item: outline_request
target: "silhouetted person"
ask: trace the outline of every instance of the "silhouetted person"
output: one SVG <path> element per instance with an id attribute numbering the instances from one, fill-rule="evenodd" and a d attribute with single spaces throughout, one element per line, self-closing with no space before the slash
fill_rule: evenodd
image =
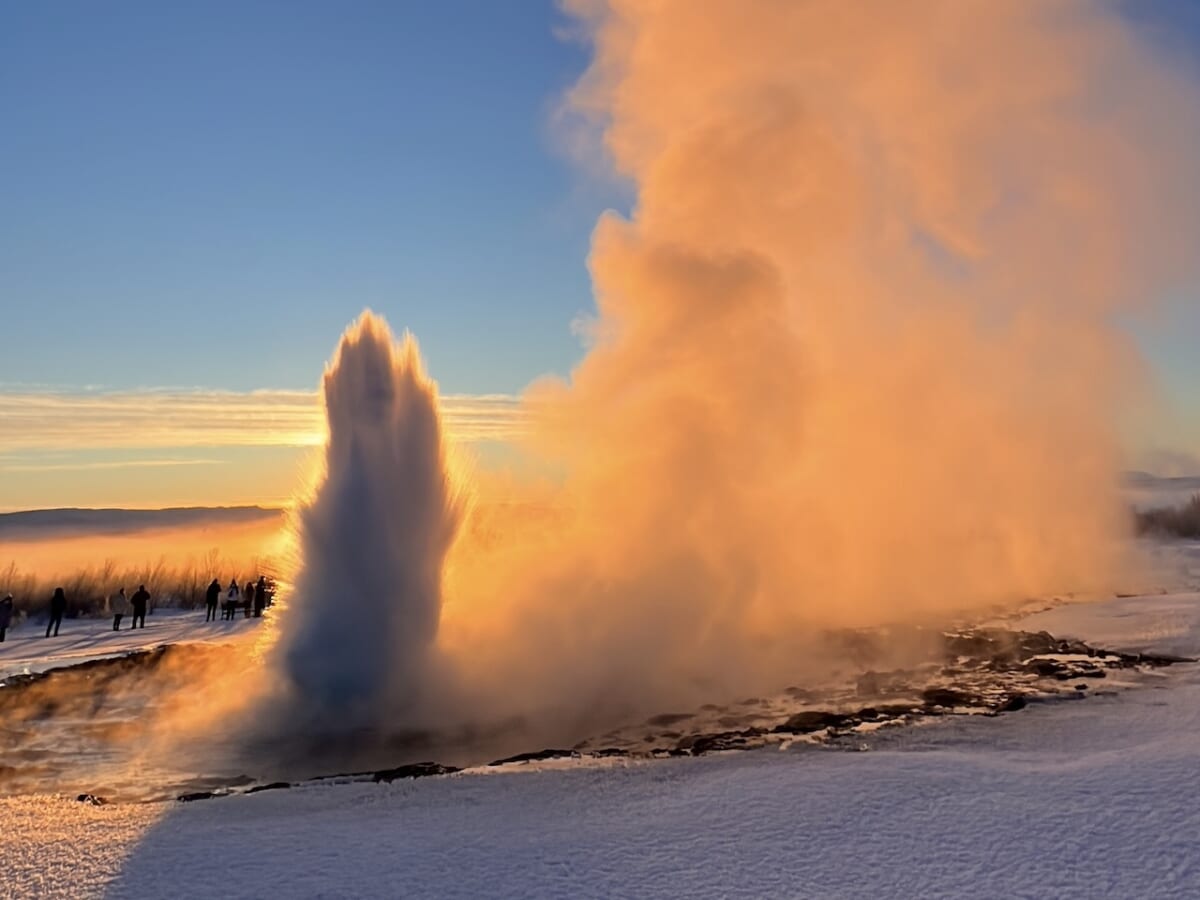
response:
<path id="1" fill-rule="evenodd" d="M 217 617 L 217 608 L 221 591 L 221 587 L 219 581 L 214 578 L 207 589 L 206 596 L 206 623 L 210 621 L 215 621 Z"/>
<path id="2" fill-rule="evenodd" d="M 114 614 L 112 631 L 119 631 L 121 620 L 128 611 L 128 600 L 125 593 L 125 589 L 122 586 L 117 593 L 110 597 L 110 610 Z"/>
<path id="3" fill-rule="evenodd" d="M 255 589 L 253 611 L 254 617 L 261 617 L 262 613 L 267 601 L 268 593 L 267 583 L 264 576 L 260 576 Z"/>
<path id="4" fill-rule="evenodd" d="M 243 591 L 243 607 L 245 617 L 250 617 L 251 611 L 251 607 L 254 602 L 256 594 L 256 590 L 254 582 L 248 580 Z"/>
<path id="5" fill-rule="evenodd" d="M 222 618 L 232 620 L 235 612 L 239 605 L 240 589 L 236 579 L 232 579 L 227 590 L 227 600 L 224 605 Z"/>
<path id="6" fill-rule="evenodd" d="M 143 629 L 145 628 L 145 619 L 147 607 L 150 597 L 143 583 L 134 594 L 131 599 L 133 611 L 133 616 L 131 624 L 131 629 L 136 629 L 139 625 L 139 620 Z"/>
<path id="7" fill-rule="evenodd" d="M 61 623 L 67 607 L 67 600 L 63 588 L 59 587 L 55 591 L 50 603 L 50 617 L 45 636 L 49 638 L 53 629 L 53 636 L 58 636 Z"/>
<path id="8" fill-rule="evenodd" d="M 13 613 L 13 597 L 11 593 L 2 600 L 0 600 L 0 642 L 5 642 L 6 632 L 11 622 Z"/>

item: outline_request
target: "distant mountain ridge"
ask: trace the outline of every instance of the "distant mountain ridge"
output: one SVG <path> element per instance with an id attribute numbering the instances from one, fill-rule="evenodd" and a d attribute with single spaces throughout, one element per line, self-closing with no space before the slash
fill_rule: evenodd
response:
<path id="1" fill-rule="evenodd" d="M 211 525 L 243 524 L 280 517 L 284 511 L 278 508 L 255 506 L 231 506 L 227 507 L 178 507 L 159 509 L 132 509 L 110 508 L 105 509 L 71 508 L 47 509 L 0 513 L 0 540 L 34 540 L 51 536 L 62 537 L 77 535 L 118 534 L 165 528 Z"/>
<path id="2" fill-rule="evenodd" d="M 1200 491 L 1200 475 L 1184 476 L 1159 476 L 1145 471 L 1129 471 L 1122 474 L 1122 480 L 1125 486 L 1135 488 L 1146 488 L 1168 490 L 1187 490 Z"/>

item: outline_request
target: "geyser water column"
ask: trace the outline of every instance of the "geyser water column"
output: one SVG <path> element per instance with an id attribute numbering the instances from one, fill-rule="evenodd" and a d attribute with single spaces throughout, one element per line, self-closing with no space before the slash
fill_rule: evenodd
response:
<path id="1" fill-rule="evenodd" d="M 277 657 L 303 708 L 327 730 L 396 722 L 396 715 L 413 706 L 432 667 L 431 655 L 439 624 L 443 563 L 458 526 L 459 510 L 448 474 L 435 385 L 425 375 L 416 342 L 410 334 L 397 342 L 383 319 L 367 311 L 346 330 L 322 383 L 328 427 L 323 473 L 310 499 L 298 508 L 296 522 L 299 565 L 287 606 L 282 612 Z"/>

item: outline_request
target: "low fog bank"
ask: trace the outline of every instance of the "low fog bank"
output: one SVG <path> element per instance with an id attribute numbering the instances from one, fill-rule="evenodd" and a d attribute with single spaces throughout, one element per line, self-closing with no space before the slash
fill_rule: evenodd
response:
<path id="1" fill-rule="evenodd" d="M 64 534 L 45 526 L 22 538 L 0 537 L 0 594 L 13 593 L 17 615 L 39 615 L 47 606 L 54 589 L 63 586 L 68 600 L 67 617 L 108 614 L 108 599 L 123 586 L 129 596 L 143 583 L 152 595 L 152 605 L 191 607 L 203 602 L 204 591 L 214 577 L 225 587 L 234 577 L 241 583 L 263 575 L 272 576 L 289 565 L 290 546 L 285 514 L 276 510 L 247 509 L 236 512 L 222 510 L 170 511 L 134 512 L 135 526 L 111 531 L 70 528 Z M 190 523 L 167 527 L 163 523 L 174 521 Z"/>
<path id="2" fill-rule="evenodd" d="M 1193 495 L 1200 493 L 1200 475 L 1164 477 L 1145 472 L 1127 472 L 1122 474 L 1121 485 L 1123 494 L 1135 509 L 1140 512 L 1155 508 L 1169 507 L 1187 503 Z"/>
<path id="3" fill-rule="evenodd" d="M 124 534 L 153 530 L 206 527 L 217 528 L 222 526 L 269 522 L 281 523 L 284 510 L 254 506 L 230 506 L 226 507 L 187 507 L 156 509 L 132 509 L 110 508 L 103 509 L 75 508 L 42 509 L 0 513 L 0 541 L 25 542 L 61 538 Z"/>

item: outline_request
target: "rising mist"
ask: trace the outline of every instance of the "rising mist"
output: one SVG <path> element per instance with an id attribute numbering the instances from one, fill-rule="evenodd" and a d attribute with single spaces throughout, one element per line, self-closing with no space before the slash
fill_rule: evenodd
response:
<path id="1" fill-rule="evenodd" d="M 718 690 L 751 690 L 794 675 L 820 656 L 810 641 L 822 628 L 927 619 L 1007 605 L 1053 592 L 1112 589 L 1128 517 L 1114 484 L 1122 464 L 1116 422 L 1142 376 L 1131 342 L 1116 323 L 1195 274 L 1200 204 L 1191 168 L 1200 148 L 1197 87 L 1103 4 L 1077 2 L 781 3 L 770 0 L 572 2 L 594 45 L 594 62 L 569 99 L 583 129 L 638 192 L 631 219 L 608 213 L 596 227 L 590 264 L 597 303 L 591 349 L 568 380 L 535 384 L 527 399 L 537 434 L 526 450 L 566 478 L 543 493 L 557 517 L 496 513 L 481 499 L 467 536 L 451 553 L 444 638 L 468 668 L 520 682 L 513 695 L 592 709 L 664 704 Z M 479 479 L 479 495 L 529 509 L 508 482 L 496 490 Z"/>
<path id="2" fill-rule="evenodd" d="M 454 682 L 433 717 L 442 723 L 520 715 L 567 736 L 644 711 L 779 686 L 828 664 L 827 629 L 949 619 L 1056 592 L 1112 589 L 1127 521 L 1113 478 L 1122 465 L 1116 423 L 1142 377 L 1133 347 L 1116 322 L 1194 275 L 1200 205 L 1191 169 L 1200 147 L 1200 93 L 1106 5 L 1079 2 L 781 3 L 768 0 L 570 2 L 595 47 L 593 63 L 570 97 L 569 109 L 637 197 L 631 218 L 608 213 L 597 225 L 590 263 L 597 302 L 587 354 L 568 380 L 544 379 L 525 396 L 533 435 L 521 450 L 545 479 L 483 471 L 448 482 L 435 406 L 411 342 L 398 349 L 371 317 L 351 329 L 325 381 L 330 430 L 325 480 L 301 515 L 302 564 L 282 626 L 283 672 L 333 715 L 383 704 L 377 717 L 401 726 L 413 691 Z"/>

